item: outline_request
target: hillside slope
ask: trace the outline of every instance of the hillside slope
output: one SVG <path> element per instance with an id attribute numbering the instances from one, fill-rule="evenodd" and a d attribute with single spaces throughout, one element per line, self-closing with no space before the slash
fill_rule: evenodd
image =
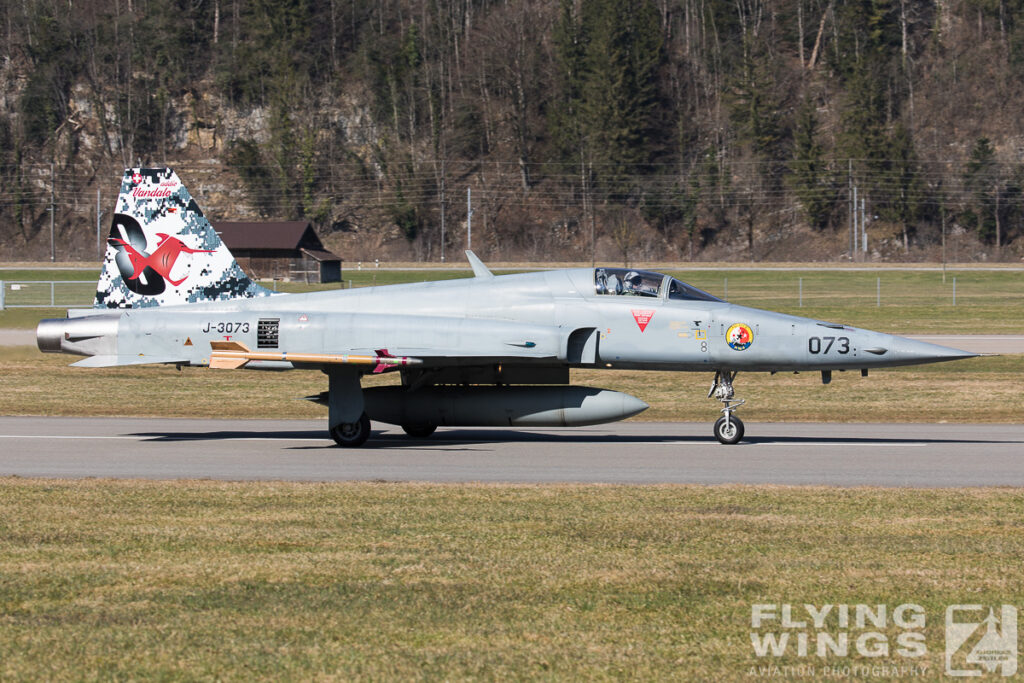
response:
<path id="1" fill-rule="evenodd" d="M 939 259 L 944 233 L 962 260 L 1016 260 L 1024 256 L 1024 125 L 1018 111 L 1024 84 L 1024 0 L 929 2 L 918 0 L 564 0 L 558 4 L 539 0 L 289 0 L 285 2 L 223 0 L 26 0 L 0 8 L 0 259 L 48 259 L 52 202 L 58 257 L 91 260 L 96 254 L 97 192 L 103 233 L 122 168 L 140 163 L 173 165 L 213 218 L 311 219 L 327 243 L 349 260 L 438 260 L 466 244 L 468 191 L 472 193 L 473 247 L 485 257 L 502 260 L 734 260 Z M 867 227 L 868 253 L 850 253 L 853 193 Z"/>

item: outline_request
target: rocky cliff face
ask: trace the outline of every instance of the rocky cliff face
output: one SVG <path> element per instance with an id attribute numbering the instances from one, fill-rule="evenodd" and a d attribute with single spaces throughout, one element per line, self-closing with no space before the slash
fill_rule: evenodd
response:
<path id="1" fill-rule="evenodd" d="M 240 3 L 234 0 L 189 2 L 23 0 L 0 9 L 0 259 L 48 258 L 51 215 L 60 258 L 93 258 L 98 211 L 108 213 L 124 166 L 173 165 L 211 217 L 226 219 L 311 219 L 327 244 L 350 260 L 452 258 L 466 243 L 468 228 L 467 190 L 473 191 L 473 247 L 487 258 L 506 260 L 851 260 L 852 194 L 863 200 L 871 260 L 937 258 L 943 233 L 957 241 L 962 259 L 1017 259 L 1024 255 L 1024 125 L 1016 110 L 1024 91 L 1024 6 L 906 0 L 877 2 L 800 0 L 745 3 L 684 0 L 574 3 L 445 1 Z"/>

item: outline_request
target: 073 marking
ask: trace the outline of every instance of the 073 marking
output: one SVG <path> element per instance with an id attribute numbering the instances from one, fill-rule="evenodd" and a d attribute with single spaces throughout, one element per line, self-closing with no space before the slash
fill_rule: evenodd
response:
<path id="1" fill-rule="evenodd" d="M 837 354 L 848 354 L 850 350 L 850 342 L 848 337 L 810 337 L 808 340 L 808 351 L 812 354 L 827 354 L 832 350 L 837 341 L 839 343 L 835 350 Z M 824 350 L 822 347 L 823 342 L 825 342 Z"/>

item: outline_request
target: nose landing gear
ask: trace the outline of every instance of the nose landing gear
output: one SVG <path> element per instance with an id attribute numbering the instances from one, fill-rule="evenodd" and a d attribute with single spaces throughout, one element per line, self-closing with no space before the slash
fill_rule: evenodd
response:
<path id="1" fill-rule="evenodd" d="M 744 426 L 742 421 L 732 414 L 737 408 L 745 403 L 745 399 L 735 399 L 732 381 L 738 373 L 729 371 L 717 370 L 707 398 L 713 397 L 726 405 L 720 411 L 724 414 L 714 423 L 714 435 L 721 444 L 734 444 L 740 441 L 744 435 Z"/>

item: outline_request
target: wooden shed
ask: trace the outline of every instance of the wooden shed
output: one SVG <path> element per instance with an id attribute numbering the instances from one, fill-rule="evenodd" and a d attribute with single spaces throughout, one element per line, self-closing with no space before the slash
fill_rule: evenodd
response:
<path id="1" fill-rule="evenodd" d="M 215 222 L 213 226 L 243 269 L 251 276 L 257 278 L 269 278 L 310 283 L 341 282 L 341 258 L 326 250 L 308 221 L 289 221 L 285 222 Z"/>

